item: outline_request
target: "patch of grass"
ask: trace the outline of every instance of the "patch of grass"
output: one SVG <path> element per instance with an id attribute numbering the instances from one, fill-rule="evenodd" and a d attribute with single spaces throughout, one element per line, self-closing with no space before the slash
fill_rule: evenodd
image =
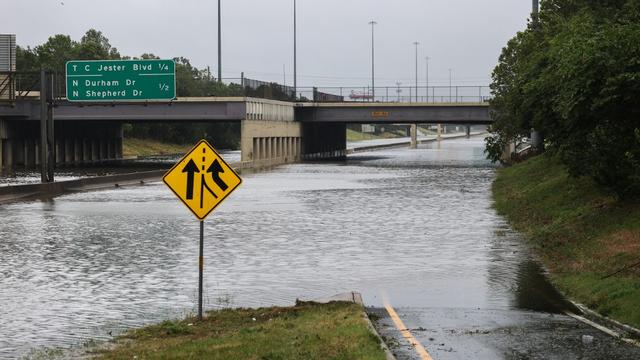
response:
<path id="1" fill-rule="evenodd" d="M 115 349 L 99 354 L 98 359 L 130 359 L 136 356 L 140 359 L 165 359 L 169 358 L 190 359 L 259 360 L 274 359 L 386 359 L 377 338 L 367 328 L 363 318 L 363 310 L 361 306 L 349 303 L 336 302 L 328 304 L 299 303 L 295 307 L 227 310 L 212 312 L 201 322 L 191 319 L 180 321 L 166 321 L 160 324 L 131 331 L 121 337 Z"/>
<path id="2" fill-rule="evenodd" d="M 125 138 L 123 141 L 123 154 L 125 157 L 140 156 L 164 155 L 181 154 L 186 153 L 194 145 L 185 145 L 165 143 L 159 141 L 147 139 Z"/>
<path id="3" fill-rule="evenodd" d="M 577 179 L 569 177 L 565 169 L 557 160 L 544 156 L 539 156 L 515 166 L 499 170 L 493 186 L 493 194 L 497 211 L 507 217 L 514 228 L 525 234 L 551 273 L 553 282 L 569 296 L 612 318 L 640 328 L 640 268 L 632 268 L 605 279 L 606 276 L 640 260 L 640 204 L 636 201 L 620 201 L 604 193 L 590 180 L 585 178 Z"/>

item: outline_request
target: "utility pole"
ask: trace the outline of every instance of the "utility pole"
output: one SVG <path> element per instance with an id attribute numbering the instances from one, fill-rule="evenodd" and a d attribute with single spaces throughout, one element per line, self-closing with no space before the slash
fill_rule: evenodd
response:
<path id="1" fill-rule="evenodd" d="M 428 57 L 425 57 L 426 63 L 426 100 L 428 103 L 429 99 L 429 63 L 430 57 L 426 56 Z"/>
<path id="2" fill-rule="evenodd" d="M 294 96 L 294 100 L 297 99 L 297 17 L 296 0 L 294 0 L 294 4 L 293 8 L 294 14 L 294 71 L 293 78 Z"/>
<path id="3" fill-rule="evenodd" d="M 372 47 L 371 45 L 372 55 L 372 101 L 375 102 L 375 51 L 374 30 L 374 28 L 377 23 L 376 21 L 370 21 L 369 23 L 371 26 L 371 33 L 372 41 L 371 39 Z"/>
<path id="4" fill-rule="evenodd" d="M 531 139 L 530 139 L 532 147 L 536 150 L 540 151 L 544 151 L 544 137 L 542 133 L 534 128 L 532 128 L 531 131 Z M 534 27 L 534 29 L 537 29 L 538 22 L 539 6 L 539 0 L 532 0 L 532 14 L 531 16 Z"/>
<path id="5" fill-rule="evenodd" d="M 415 87 L 416 91 L 415 98 L 417 103 L 418 101 L 418 48 L 419 42 L 415 41 L 417 42 L 412 43 L 415 45 Z"/>
<path id="6" fill-rule="evenodd" d="M 402 83 L 400 82 L 396 82 L 397 88 L 396 93 L 397 91 L 397 102 L 400 102 L 400 95 L 402 91 L 401 88 Z"/>
<path id="7" fill-rule="evenodd" d="M 221 0 L 218 0 L 218 81 L 222 83 L 222 47 L 221 26 Z"/>

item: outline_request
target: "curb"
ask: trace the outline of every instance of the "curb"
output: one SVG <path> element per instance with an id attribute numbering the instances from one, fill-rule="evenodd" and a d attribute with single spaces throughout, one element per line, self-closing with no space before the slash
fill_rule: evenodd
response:
<path id="1" fill-rule="evenodd" d="M 569 300 L 573 305 L 581 311 L 582 315 L 577 315 L 566 311 L 565 314 L 575 319 L 593 327 L 609 335 L 636 346 L 640 348 L 640 330 L 631 326 L 622 323 L 600 314 L 582 304 Z"/>
<path id="2" fill-rule="evenodd" d="M 364 305 L 361 293 L 355 292 L 349 292 L 347 293 L 343 293 L 332 296 L 333 297 L 312 300 L 312 302 L 319 303 L 327 303 L 337 301 L 347 302 L 351 302 L 360 305 L 362 308 L 362 317 L 365 322 L 368 329 L 379 341 L 381 349 L 385 352 L 386 358 L 388 360 L 397 360 L 390 350 L 388 346 L 384 341 L 375 328 L 364 309 Z"/>

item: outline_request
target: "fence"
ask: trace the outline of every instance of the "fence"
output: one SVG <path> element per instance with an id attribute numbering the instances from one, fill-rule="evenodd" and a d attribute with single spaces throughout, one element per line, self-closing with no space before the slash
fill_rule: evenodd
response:
<path id="1" fill-rule="evenodd" d="M 491 97 L 490 86 L 432 86 L 428 87 L 424 86 L 420 87 L 410 86 L 398 86 L 376 87 L 375 89 L 365 86 L 363 87 L 308 87 L 298 88 L 299 99 L 315 99 L 314 94 L 320 91 L 324 93 L 336 94 L 335 96 L 344 100 L 354 102 L 375 102 L 424 103 L 487 103 Z"/>
<path id="2" fill-rule="evenodd" d="M 490 86 L 417 86 L 391 86 L 371 88 L 366 86 L 360 87 L 299 87 L 296 92 L 293 87 L 274 83 L 241 77 L 239 78 L 224 78 L 223 82 L 233 88 L 232 95 L 227 96 L 244 96 L 284 101 L 319 102 L 386 102 L 409 103 L 487 103 L 491 98 Z M 0 102 L 12 102 L 29 97 L 38 97 L 40 88 L 40 72 L 0 72 Z M 64 74 L 60 72 L 54 72 L 52 82 L 54 99 L 64 99 L 66 85 Z"/>

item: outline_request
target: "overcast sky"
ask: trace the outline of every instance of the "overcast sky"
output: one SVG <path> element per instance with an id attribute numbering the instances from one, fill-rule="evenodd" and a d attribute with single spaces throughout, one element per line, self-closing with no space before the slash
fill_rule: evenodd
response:
<path id="1" fill-rule="evenodd" d="M 453 69 L 454 85 L 485 85 L 489 83 L 491 72 L 506 41 L 525 27 L 530 12 L 531 0 L 297 0 L 298 6 L 298 86 L 367 86 L 371 81 L 371 29 L 367 22 L 376 19 L 376 85 L 413 84 L 415 71 L 414 41 L 419 41 L 419 83 L 425 85 L 426 56 L 430 57 L 430 85 L 448 84 L 448 68 Z M 184 56 L 199 68 L 209 66 L 217 73 L 217 0 L 0 0 L 3 16 L 0 25 L 0 33 L 15 33 L 20 46 L 33 46 L 43 43 L 50 35 L 63 33 L 78 41 L 87 29 L 96 28 L 104 33 L 123 55 L 137 56 L 148 51 L 164 58 Z M 283 64 L 286 68 L 287 83 L 291 84 L 293 68 L 293 0 L 222 0 L 223 77 L 239 77 L 243 70 L 246 77 L 283 82 Z"/>

